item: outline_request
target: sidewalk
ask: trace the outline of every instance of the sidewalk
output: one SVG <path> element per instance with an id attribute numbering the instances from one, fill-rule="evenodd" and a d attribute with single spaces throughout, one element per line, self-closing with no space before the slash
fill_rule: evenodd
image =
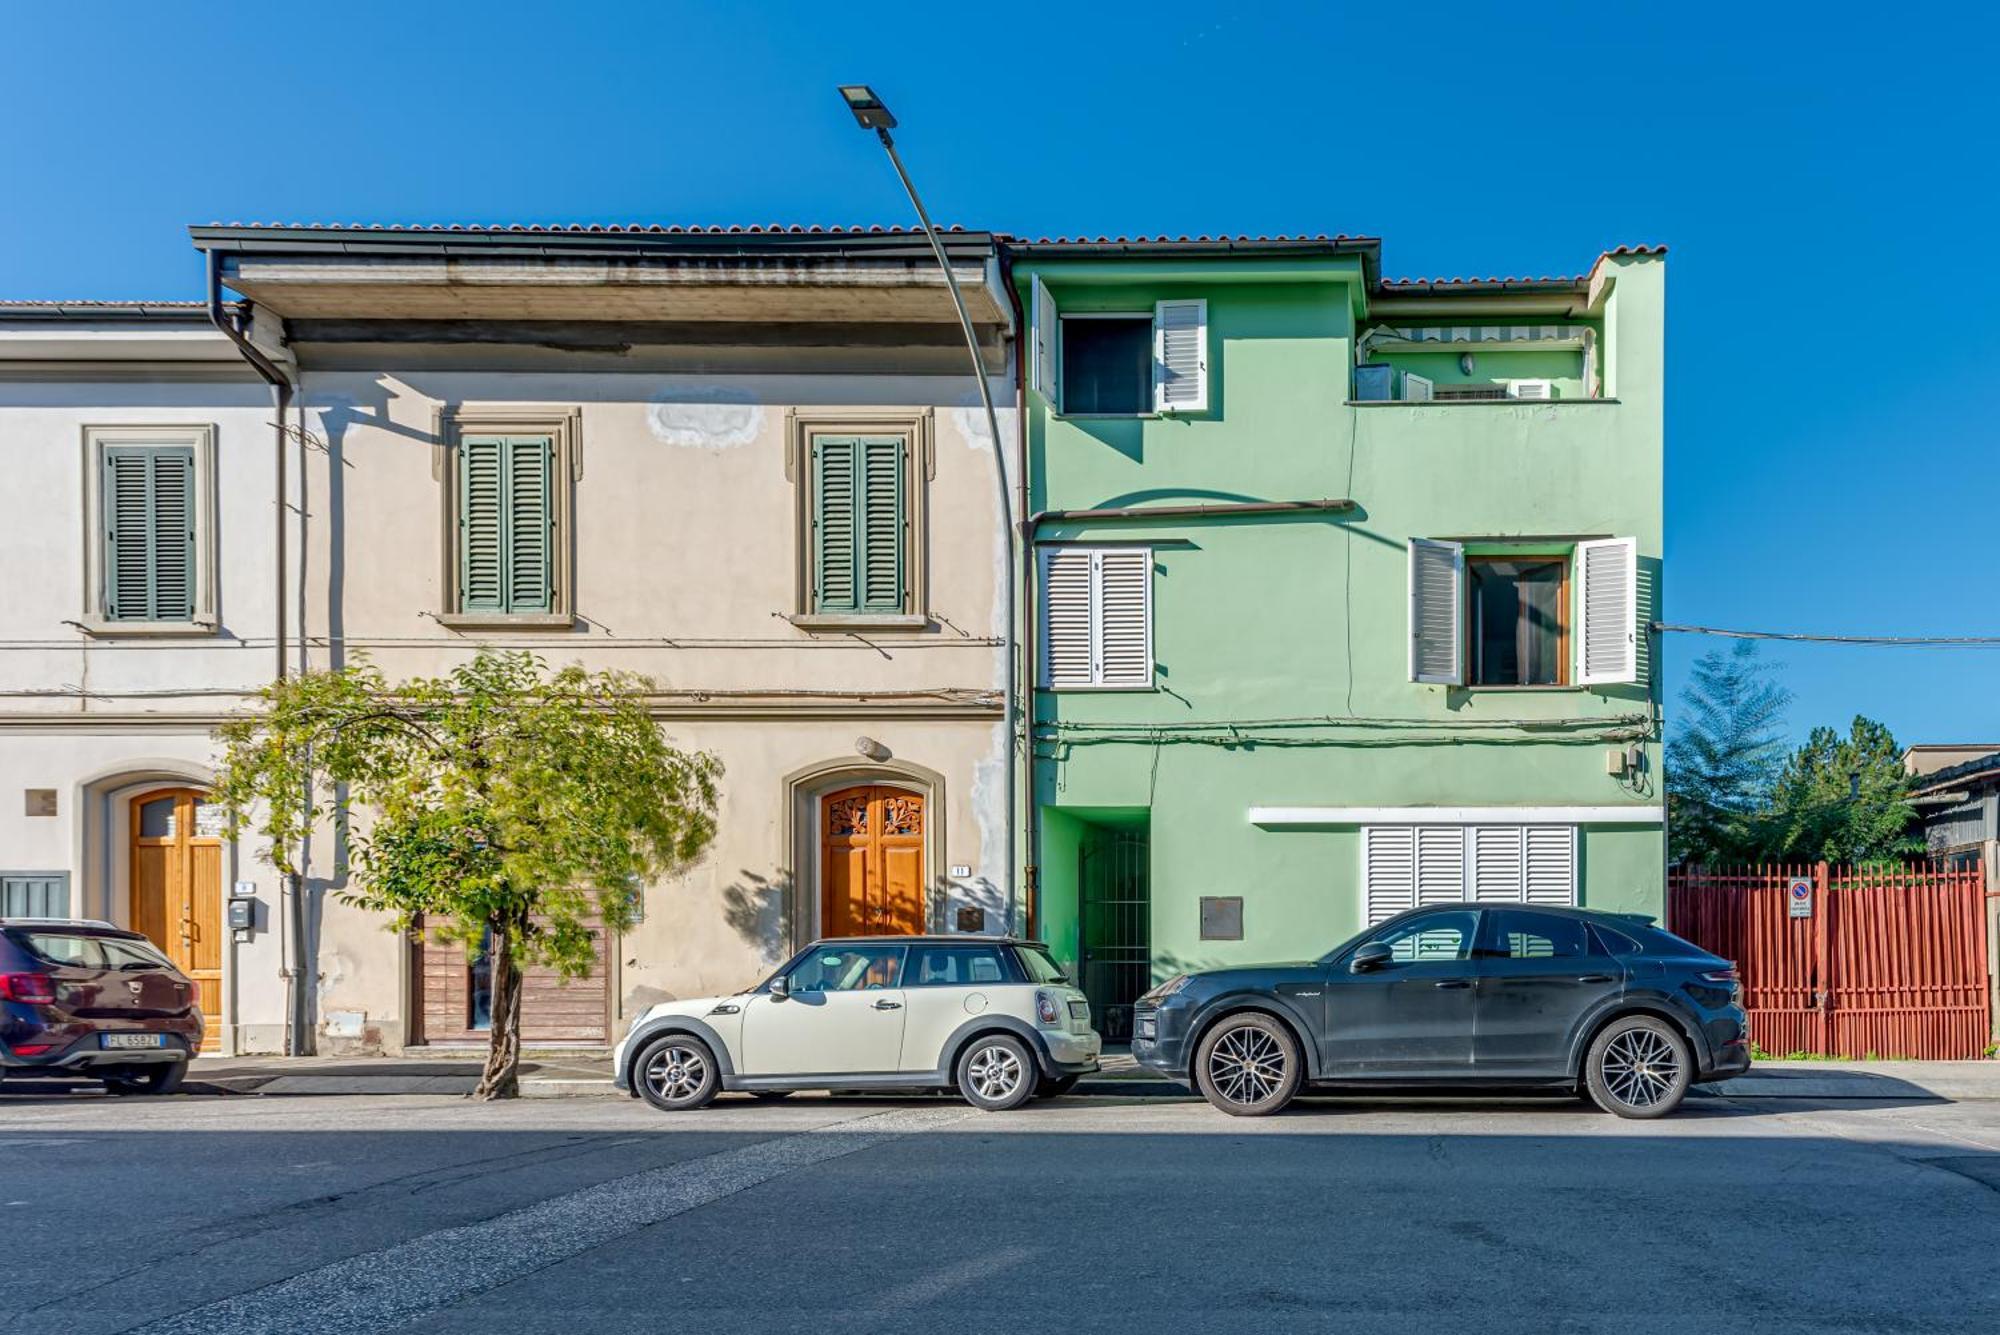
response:
<path id="1" fill-rule="evenodd" d="M 269 1095 L 470 1094 L 483 1064 L 477 1053 L 432 1056 L 363 1058 L 202 1057 L 193 1062 L 184 1088 L 189 1092 Z M 1759 1062 L 1750 1074 L 1721 1084 L 1697 1087 L 1697 1093 L 1759 1099 L 2000 1101 L 2000 1061 L 1930 1062 Z M 521 1064 L 523 1096 L 551 1098 L 616 1096 L 608 1053 L 528 1053 Z M 1189 1096 L 1183 1088 L 1140 1069 L 1124 1051 L 1107 1052 L 1102 1072 L 1079 1083 L 1073 1093 L 1089 1096 Z"/>

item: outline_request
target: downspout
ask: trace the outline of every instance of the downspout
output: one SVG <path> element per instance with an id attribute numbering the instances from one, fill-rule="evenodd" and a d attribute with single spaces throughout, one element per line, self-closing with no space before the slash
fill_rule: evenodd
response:
<path id="1" fill-rule="evenodd" d="M 208 250 L 207 258 L 207 312 L 211 323 L 231 341 L 239 353 L 271 387 L 275 417 L 274 424 L 275 485 L 274 498 L 275 627 L 274 680 L 282 683 L 288 675 L 287 564 L 287 417 L 294 393 L 294 381 L 249 339 L 239 319 L 226 310 L 222 299 L 221 262 L 218 251 Z M 295 870 L 286 874 L 280 894 L 281 973 L 286 987 L 285 1054 L 292 1057 L 305 1054 L 301 1009 L 304 997 L 300 984 L 304 943 L 301 877 Z M 235 939 L 232 934 L 232 976 Z"/>
<path id="2" fill-rule="evenodd" d="M 1019 548 L 1023 557 L 1009 576 L 1018 571 L 1019 622 L 1016 639 L 1020 651 L 1009 667 L 1019 673 L 1022 748 L 1019 772 L 1024 849 L 1021 877 L 1025 898 L 1025 935 L 1040 940 L 1041 919 L 1039 819 L 1033 737 L 1036 714 L 1037 652 L 1034 559 L 1031 527 L 1024 523 L 1018 532 L 1009 532 L 1008 541 Z M 1029 436 L 1026 397 L 1026 368 L 1029 351 L 1027 317 L 1014 282 L 1010 252 L 1005 241 L 996 241 L 1001 283 L 1009 299 L 1015 333 L 1014 370 L 1017 426 L 1016 485 L 1017 503 L 1012 513 L 1027 516 L 1030 493 L 1028 478 Z M 1013 737 L 1009 737 L 1009 757 L 1012 764 Z"/>

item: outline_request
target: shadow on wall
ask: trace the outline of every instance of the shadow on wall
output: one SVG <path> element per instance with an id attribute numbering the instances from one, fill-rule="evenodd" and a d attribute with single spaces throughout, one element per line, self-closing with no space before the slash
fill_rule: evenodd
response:
<path id="1" fill-rule="evenodd" d="M 788 872 L 768 877 L 743 868 L 739 880 L 723 890 L 724 920 L 734 932 L 757 952 L 757 958 L 764 964 L 774 966 L 789 958 L 792 952 L 792 932 L 791 909 L 793 878 Z"/>

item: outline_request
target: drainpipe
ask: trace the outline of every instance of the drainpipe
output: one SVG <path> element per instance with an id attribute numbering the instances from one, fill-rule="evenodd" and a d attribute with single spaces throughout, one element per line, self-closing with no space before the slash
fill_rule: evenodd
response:
<path id="1" fill-rule="evenodd" d="M 1036 714 L 1037 658 L 1032 531 L 1027 525 L 1007 535 L 1010 548 L 1019 547 L 1023 558 L 1009 573 L 1012 579 L 1018 569 L 1020 621 L 1017 633 L 1019 652 L 1010 668 L 1018 666 L 1021 695 L 1022 756 L 1019 767 L 1024 850 L 1022 882 L 1026 900 L 1026 935 L 1039 940 L 1041 924 L 1040 845 L 1033 735 Z M 997 242 L 1001 284 L 1009 299 L 1015 332 L 1014 368 L 1017 433 L 1016 514 L 1027 515 L 1030 496 L 1028 477 L 1029 437 L 1026 407 L 1027 319 L 1013 277 L 1011 258 L 1006 243 Z M 1013 739 L 1010 724 L 1009 755 L 1011 764 Z"/>
<path id="2" fill-rule="evenodd" d="M 275 580 L 274 597 L 275 639 L 274 680 L 284 682 L 288 673 L 287 568 L 287 416 L 295 390 L 294 381 L 250 340 L 239 317 L 226 310 L 222 299 L 221 260 L 216 250 L 207 251 L 207 313 L 212 324 L 230 340 L 244 359 L 271 387 L 274 411 L 275 517 L 274 526 Z M 286 874 L 280 895 L 281 972 L 287 993 L 285 1051 L 288 1056 L 304 1055 L 303 990 L 301 985 L 304 932 L 300 875 L 295 872 Z"/>

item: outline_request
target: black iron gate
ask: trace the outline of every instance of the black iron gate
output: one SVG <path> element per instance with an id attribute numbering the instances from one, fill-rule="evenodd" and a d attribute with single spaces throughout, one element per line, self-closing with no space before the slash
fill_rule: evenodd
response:
<path id="1" fill-rule="evenodd" d="M 1107 1043 L 1126 1043 L 1131 1037 L 1133 1003 L 1151 986 L 1149 864 L 1149 839 L 1144 831 L 1106 831 L 1085 842 L 1078 857 L 1081 900 L 1079 956 L 1082 968 L 1082 986 L 1088 998 L 1097 1029 Z"/>

